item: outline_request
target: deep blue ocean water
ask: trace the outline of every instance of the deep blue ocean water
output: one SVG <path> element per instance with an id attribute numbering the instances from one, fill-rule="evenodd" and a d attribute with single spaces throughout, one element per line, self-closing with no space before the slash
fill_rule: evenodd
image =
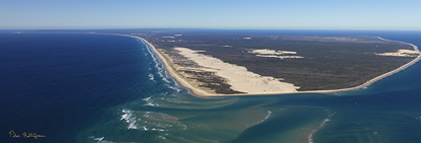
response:
<path id="1" fill-rule="evenodd" d="M 0 34 L 0 142 L 47 142 L 51 143 L 62 142 L 180 142 L 259 142 L 326 143 L 413 143 L 421 141 L 421 67 L 418 63 L 405 70 L 377 82 L 367 88 L 354 91 L 331 94 L 311 94 L 267 96 L 208 98 L 198 98 L 191 95 L 184 89 L 180 88 L 166 74 L 161 64 L 142 41 L 128 37 L 108 35 L 57 33 L 11 33 L 7 31 Z M 397 31 L 234 31 L 238 33 L 256 32 L 262 34 L 317 35 L 338 36 L 361 35 L 380 36 L 384 38 L 412 43 L 421 46 L 421 32 Z M 11 130 L 17 133 L 30 132 L 47 136 L 38 139 L 28 138 L 13 138 L 8 135 Z"/>

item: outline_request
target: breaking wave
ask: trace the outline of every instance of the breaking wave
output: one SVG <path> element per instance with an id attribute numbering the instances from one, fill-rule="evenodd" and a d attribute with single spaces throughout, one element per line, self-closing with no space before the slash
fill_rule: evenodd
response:
<path id="1" fill-rule="evenodd" d="M 99 137 L 91 136 L 89 137 L 88 138 L 93 140 L 97 142 L 98 143 L 113 143 L 115 142 L 109 141 L 104 140 L 105 137 Z"/>
<path id="2" fill-rule="evenodd" d="M 121 111 L 125 114 L 122 115 L 120 120 L 124 120 L 128 123 L 128 127 L 126 128 L 131 129 L 137 129 L 136 122 L 136 118 L 133 114 L 133 111 L 124 109 Z"/>
<path id="3" fill-rule="evenodd" d="M 317 128 L 312 130 L 311 132 L 307 137 L 308 143 L 314 143 L 313 141 L 313 137 L 315 133 L 324 127 L 327 123 L 328 122 L 332 120 L 330 119 L 334 114 L 329 112 L 329 111 L 326 110 L 328 113 L 328 117 L 324 119 L 321 123 Z"/>
<path id="4" fill-rule="evenodd" d="M 151 49 L 153 48 L 148 44 L 142 40 L 141 42 L 147 47 L 148 48 L 146 48 L 148 52 L 155 64 L 155 68 L 159 71 L 157 72 L 164 82 L 169 83 L 170 83 L 170 81 L 166 73 L 165 68 L 157 57 L 156 57 L 157 55 L 153 53 Z"/>

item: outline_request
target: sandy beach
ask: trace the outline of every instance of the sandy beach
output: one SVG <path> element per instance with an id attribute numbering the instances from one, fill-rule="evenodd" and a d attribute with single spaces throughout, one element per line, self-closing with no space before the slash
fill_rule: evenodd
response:
<path id="1" fill-rule="evenodd" d="M 273 88 L 268 92 L 263 92 L 256 90 L 243 90 L 249 93 L 243 94 L 211 94 L 192 86 L 192 85 L 181 77 L 171 66 L 167 58 L 161 53 L 150 43 L 146 40 L 137 36 L 127 35 L 141 40 L 148 44 L 148 47 L 152 49 L 166 67 L 167 71 L 171 77 L 175 79 L 177 83 L 186 88 L 194 95 L 200 97 L 223 96 L 241 96 L 264 95 L 272 95 L 289 94 L 312 93 L 330 93 L 348 91 L 359 89 L 367 86 L 377 81 L 400 71 L 412 65 L 417 62 L 421 59 L 421 53 L 415 45 L 407 43 L 400 42 L 406 44 L 411 45 L 419 54 L 415 59 L 408 63 L 392 71 L 385 73 L 370 80 L 361 85 L 349 88 L 326 90 L 297 91 L 293 89 L 299 88 L 290 83 L 274 82 L 270 84 L 282 86 L 287 88 L 283 90 L 273 91 L 277 88 Z M 232 66 L 231 64 L 227 64 L 220 60 L 215 58 L 209 57 L 211 56 L 205 57 L 202 55 L 198 54 L 193 51 L 189 51 L 186 47 L 185 49 L 177 49 L 187 53 L 182 54 L 185 55 L 189 58 L 197 58 L 193 61 L 209 66 L 214 66 L 211 64 L 216 64 L 218 69 L 225 69 L 221 67 L 228 66 Z M 235 79 L 240 77 L 232 77 L 232 74 L 225 74 L 224 70 L 217 75 L 230 79 Z M 235 89 L 241 91 L 243 88 L 237 85 L 239 81 L 234 80 L 229 84 L 236 84 L 231 86 Z M 251 85 L 243 86 L 249 88 L 253 89 Z M 266 77 L 267 81 L 272 78 Z M 254 82 L 255 84 L 260 82 Z M 221 62 L 216 62 L 218 60 Z M 265 79 L 263 76 L 263 81 Z M 382 39 L 386 41 L 388 40 Z"/>
<path id="2" fill-rule="evenodd" d="M 150 43 L 146 40 L 142 38 L 135 36 L 131 36 L 133 37 L 141 40 L 148 44 L 148 47 L 151 48 L 154 53 L 158 56 L 160 60 L 164 65 L 167 70 L 168 74 L 173 78 L 174 78 L 177 83 L 183 87 L 189 89 L 192 94 L 198 96 L 212 96 L 212 95 L 204 91 L 194 87 L 181 77 L 180 76 L 171 66 L 165 57 Z"/>

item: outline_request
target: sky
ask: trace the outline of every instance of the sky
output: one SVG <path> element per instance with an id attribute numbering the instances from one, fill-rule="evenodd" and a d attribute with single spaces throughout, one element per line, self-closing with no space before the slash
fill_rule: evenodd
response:
<path id="1" fill-rule="evenodd" d="M 124 28 L 192 28 L 225 29 L 339 29 L 344 30 L 348 29 L 367 30 L 421 30 L 421 0 L 0 0 L 0 29 L 89 29 Z"/>

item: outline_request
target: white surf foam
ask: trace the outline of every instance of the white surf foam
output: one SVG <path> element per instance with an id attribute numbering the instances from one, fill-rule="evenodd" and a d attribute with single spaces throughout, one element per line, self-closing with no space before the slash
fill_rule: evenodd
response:
<path id="1" fill-rule="evenodd" d="M 142 106 L 148 106 L 152 107 L 156 106 L 154 103 L 148 102 Z"/>
<path id="2" fill-rule="evenodd" d="M 151 130 L 154 131 L 159 131 L 162 132 L 166 130 L 162 129 L 152 128 Z"/>
<path id="3" fill-rule="evenodd" d="M 101 137 L 97 138 L 92 139 L 98 141 L 103 141 L 104 137 Z"/>
<path id="4" fill-rule="evenodd" d="M 163 136 L 158 136 L 159 138 L 165 140 L 167 138 Z"/>
<path id="5" fill-rule="evenodd" d="M 175 86 L 168 85 L 167 87 L 171 89 L 172 89 L 178 93 L 181 92 L 181 89 Z"/>
<path id="6" fill-rule="evenodd" d="M 147 101 L 151 100 L 151 98 L 152 96 L 144 98 L 142 100 L 147 102 Z"/>
<path id="7" fill-rule="evenodd" d="M 149 74 L 148 77 L 149 75 L 149 80 L 153 81 L 154 79 L 154 78 L 153 74 Z"/>
<path id="8" fill-rule="evenodd" d="M 106 137 L 101 137 L 89 136 L 88 138 L 93 140 L 97 142 L 98 143 L 115 143 L 111 141 L 107 141 L 103 139 Z"/>
<path id="9" fill-rule="evenodd" d="M 326 125 L 326 123 L 330 121 L 330 119 L 328 118 L 324 119 L 323 121 L 318 128 L 312 130 L 310 134 L 308 135 L 307 140 L 308 138 L 308 143 L 313 143 L 313 137 L 314 133 L 315 133 Z"/>
<path id="10" fill-rule="evenodd" d="M 335 114 L 329 113 L 328 113 L 328 117 L 323 120 L 319 126 L 320 127 L 316 127 L 318 128 L 312 130 L 311 132 L 307 137 L 308 143 L 314 143 L 313 140 L 313 136 L 316 132 L 324 127 L 327 123 L 327 122 L 331 121 L 330 117 L 331 117 Z M 326 111 L 328 112 L 330 111 Z"/>
<path id="11" fill-rule="evenodd" d="M 159 76 L 161 77 L 164 82 L 169 83 L 170 83 L 170 82 L 167 75 L 166 74 L 165 68 L 164 68 L 162 64 L 153 52 L 151 51 L 152 47 L 151 47 L 146 43 L 143 41 L 142 42 L 143 44 L 147 46 L 147 48 L 146 48 L 149 54 L 152 58 L 155 64 L 156 69 L 157 68 Z"/>
<path id="12" fill-rule="evenodd" d="M 129 110 L 124 109 L 121 111 L 125 114 L 122 115 L 120 120 L 124 120 L 128 123 L 128 127 L 126 128 L 131 129 L 137 129 L 136 122 L 136 118 L 133 114 L 133 112 Z"/>
<path id="13" fill-rule="evenodd" d="M 262 122 L 266 120 L 271 116 L 272 112 L 273 111 L 268 110 L 270 111 L 267 111 L 267 115 L 266 115 L 264 120 Z"/>
<path id="14" fill-rule="evenodd" d="M 272 111 L 268 110 L 266 113 L 265 118 L 255 123 L 248 125 L 248 127 L 256 125 L 261 123 L 265 121 L 270 118 L 270 117 L 272 113 Z"/>
<path id="15" fill-rule="evenodd" d="M 158 104 L 153 102 L 155 101 L 152 99 L 152 96 L 148 97 L 141 99 L 146 102 L 143 106 L 149 106 L 153 107 L 158 106 Z"/>

